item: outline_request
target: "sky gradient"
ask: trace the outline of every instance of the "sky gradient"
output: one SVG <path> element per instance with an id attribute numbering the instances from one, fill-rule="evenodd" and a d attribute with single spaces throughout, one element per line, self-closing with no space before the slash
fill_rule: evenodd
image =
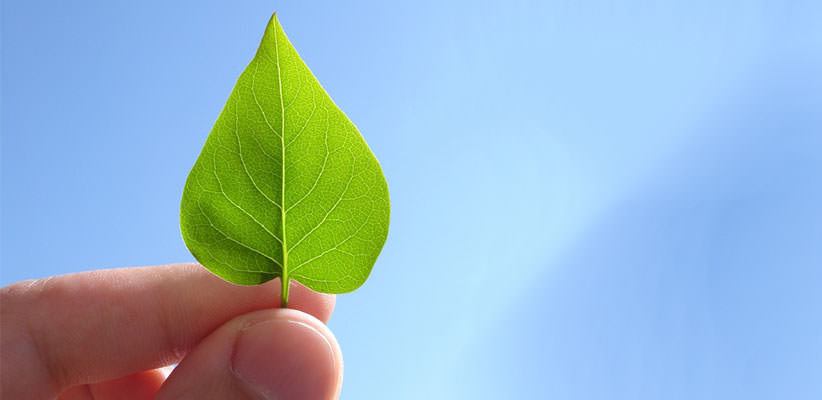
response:
<path id="1" fill-rule="evenodd" d="M 269 16 L 275 11 L 294 46 L 337 104 L 357 126 L 382 164 L 391 193 L 392 215 L 388 241 L 368 281 L 354 293 L 339 296 L 331 323 L 346 358 L 342 399 L 548 398 L 553 399 L 822 399 L 822 109 L 822 6 L 819 2 L 711 1 L 678 2 L 545 1 L 365 2 L 185 2 L 84 2 L 2 1 L 2 286 L 20 280 L 91 269 L 191 261 L 179 233 L 180 197 L 185 179 L 237 77 L 252 57 Z"/>

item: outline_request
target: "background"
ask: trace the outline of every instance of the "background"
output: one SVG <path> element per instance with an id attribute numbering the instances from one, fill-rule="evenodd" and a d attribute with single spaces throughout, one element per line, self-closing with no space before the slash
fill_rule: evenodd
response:
<path id="1" fill-rule="evenodd" d="M 339 298 L 331 325 L 345 353 L 344 399 L 499 398 L 601 399 L 822 399 L 822 101 L 822 2 L 628 1 L 518 1 L 312 2 L 2 1 L 2 283 L 88 269 L 191 261 L 179 233 L 179 203 L 184 181 L 237 77 L 253 56 L 268 18 L 275 10 L 295 47 L 336 102 L 356 123 L 381 162 L 390 186 L 393 214 L 388 242 L 365 286 Z"/>

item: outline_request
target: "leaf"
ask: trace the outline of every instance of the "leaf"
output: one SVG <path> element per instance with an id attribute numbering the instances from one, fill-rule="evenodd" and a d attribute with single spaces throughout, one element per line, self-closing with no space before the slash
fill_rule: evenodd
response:
<path id="1" fill-rule="evenodd" d="M 326 293 L 344 293 L 358 288 L 367 278 L 387 237 L 390 209 L 387 185 L 379 163 L 354 125 L 334 103 L 296 52 L 274 14 L 269 22 L 256 55 L 240 76 L 186 181 L 181 204 L 181 230 L 186 245 L 200 263 L 224 280 L 245 285 L 260 284 L 280 276 L 283 284 L 283 307 L 287 303 L 289 279 L 295 279 L 313 290 Z"/>

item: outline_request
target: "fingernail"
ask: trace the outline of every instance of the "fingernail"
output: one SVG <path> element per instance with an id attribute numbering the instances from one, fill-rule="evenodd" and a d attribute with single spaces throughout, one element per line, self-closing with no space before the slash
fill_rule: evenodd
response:
<path id="1" fill-rule="evenodd" d="M 235 375 L 252 389 L 268 399 L 330 399 L 335 397 L 340 382 L 341 362 L 338 358 L 337 345 L 312 324 L 323 324 L 300 312 L 292 310 L 280 310 L 277 315 L 283 317 L 257 322 L 242 330 L 235 344 L 232 365 Z"/>

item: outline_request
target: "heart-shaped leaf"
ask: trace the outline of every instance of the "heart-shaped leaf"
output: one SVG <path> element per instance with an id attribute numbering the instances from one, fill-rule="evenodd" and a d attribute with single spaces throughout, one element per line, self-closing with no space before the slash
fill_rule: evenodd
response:
<path id="1" fill-rule="evenodd" d="M 354 125 L 334 103 L 304 63 L 286 36 L 275 14 L 269 22 L 256 55 L 241 75 L 188 177 L 183 193 L 181 209 L 181 229 L 185 243 L 195 257 L 209 270 L 230 282 L 247 285 L 259 284 L 280 277 L 283 283 L 282 306 L 287 304 L 289 279 L 294 279 L 314 290 L 326 293 L 341 293 L 354 290 L 366 280 L 387 237 L 390 209 L 387 185 L 379 163 Z"/>

